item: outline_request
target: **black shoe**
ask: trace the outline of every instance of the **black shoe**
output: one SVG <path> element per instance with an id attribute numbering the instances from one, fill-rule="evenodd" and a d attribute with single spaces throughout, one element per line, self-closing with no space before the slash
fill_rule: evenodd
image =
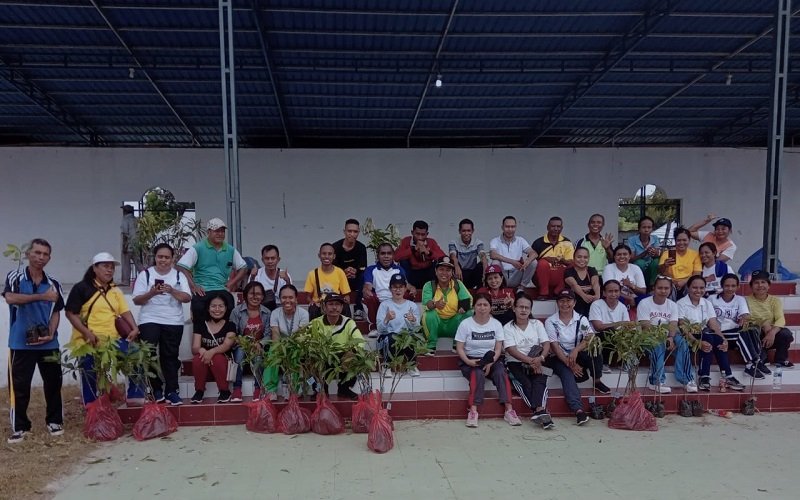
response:
<path id="1" fill-rule="evenodd" d="M 705 392 L 710 392 L 711 384 L 710 377 L 706 376 L 701 376 L 700 379 L 698 386 L 698 389 Z"/>
<path id="2" fill-rule="evenodd" d="M 691 402 L 692 416 L 697 417 L 702 417 L 704 414 L 704 409 L 702 405 L 699 400 L 695 400 Z"/>
<path id="3" fill-rule="evenodd" d="M 787 360 L 780 363 L 776 363 L 773 365 L 777 368 L 788 369 L 792 369 L 794 368 L 794 364 L 790 361 Z"/>
<path id="4" fill-rule="evenodd" d="M 732 375 L 726 378 L 726 383 L 728 388 L 735 391 L 743 391 L 746 387 Z"/>
<path id="5" fill-rule="evenodd" d="M 192 404 L 199 404 L 203 402 L 204 396 L 204 391 L 196 391 L 194 395 L 192 396 L 191 401 Z"/>
<path id="6" fill-rule="evenodd" d="M 337 390 L 337 396 L 340 397 L 348 399 L 355 400 L 358 398 L 358 395 L 353 391 L 349 388 L 346 387 L 342 387 Z"/>
<path id="7" fill-rule="evenodd" d="M 768 368 L 764 362 L 759 362 L 757 366 L 758 371 L 765 375 L 769 375 L 773 372 Z"/>
<path id="8" fill-rule="evenodd" d="M 589 421 L 589 416 L 582 410 L 578 410 L 576 413 L 576 422 L 578 426 L 579 426 L 583 425 Z"/>
<path id="9" fill-rule="evenodd" d="M 229 391 L 220 391 L 217 403 L 227 403 L 231 401 L 231 392 Z"/>
<path id="10" fill-rule="evenodd" d="M 749 376 L 755 379 L 764 379 L 765 377 L 763 373 L 758 369 L 754 366 L 752 366 L 748 368 L 745 368 L 744 373 Z"/>
<path id="11" fill-rule="evenodd" d="M 549 413 L 545 410 L 540 410 L 532 414 L 531 420 L 539 424 L 544 430 L 548 430 L 554 428 L 554 423 Z"/>
<path id="12" fill-rule="evenodd" d="M 685 417 L 692 417 L 693 414 L 692 409 L 692 403 L 686 400 L 682 400 L 679 404 L 679 412 L 680 416 Z"/>
<path id="13" fill-rule="evenodd" d="M 596 381 L 594 385 L 595 390 L 600 393 L 603 394 L 610 394 L 611 392 L 610 388 L 605 385 L 602 381 Z"/>

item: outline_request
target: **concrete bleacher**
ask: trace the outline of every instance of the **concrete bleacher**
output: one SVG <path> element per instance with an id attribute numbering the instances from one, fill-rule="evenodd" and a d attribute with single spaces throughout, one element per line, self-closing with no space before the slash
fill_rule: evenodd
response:
<path id="1" fill-rule="evenodd" d="M 392 400 L 391 413 L 397 419 L 434 418 L 466 418 L 468 383 L 458 371 L 457 357 L 451 349 L 451 339 L 440 339 L 435 356 L 419 358 L 420 377 L 402 377 Z M 187 404 L 171 408 L 182 425 L 219 425 L 244 423 L 247 416 L 246 406 L 236 403 L 216 404 L 217 389 L 213 381 L 207 381 L 204 404 L 188 405 L 188 398 L 194 393 L 194 380 L 191 374 L 190 356 L 184 355 L 183 372 L 180 379 L 181 396 Z M 685 397 L 700 400 L 705 408 L 740 411 L 746 399 L 750 398 L 750 378 L 745 375 L 740 355 L 735 350 L 730 353 L 734 375 L 748 387 L 744 392 L 718 392 L 719 372 L 716 363 L 712 365 L 712 391 L 687 395 L 672 373 L 672 357 L 667 361 L 667 385 L 673 389 L 672 394 L 661 396 L 667 412 L 677 412 L 679 401 Z M 800 369 L 783 371 L 783 382 L 781 390 L 772 390 L 772 376 L 755 381 L 753 389 L 759 411 L 800 411 Z M 773 283 L 771 292 L 780 298 L 783 304 L 788 326 L 794 333 L 795 340 L 790 350 L 790 360 L 800 365 L 800 296 L 796 295 L 796 284 L 792 282 Z M 551 376 L 548 382 L 548 408 L 555 417 L 572 415 L 564 401 L 560 380 Z M 481 410 L 482 417 L 501 417 L 502 412 L 493 383 L 486 381 L 487 399 Z M 623 393 L 628 376 L 613 368 L 611 374 L 604 374 L 603 381 L 615 392 Z M 534 301 L 533 315 L 540 320 L 556 312 L 555 301 Z M 658 397 L 645 388 L 649 361 L 643 358 L 636 383 L 646 400 Z M 330 397 L 344 417 L 350 417 L 353 402 Z M 134 422 L 139 414 L 140 408 L 121 408 L 120 413 L 124 421 Z M 243 387 L 245 402 L 251 398 L 254 387 L 252 376 L 245 376 Z M 530 411 L 515 393 L 513 403 L 520 416 L 530 415 Z M 359 327 L 366 337 L 369 345 L 374 346 L 375 341 L 366 322 L 359 322 Z M 583 396 L 588 397 L 594 394 L 589 381 L 580 384 Z M 595 395 L 599 403 L 606 404 L 611 401 L 612 395 Z M 373 372 L 371 377 L 373 388 L 380 388 L 379 375 Z M 301 403 L 312 409 L 315 403 L 309 400 Z M 298 302 L 308 304 L 308 297 L 303 294 Z M 749 287 L 743 285 L 740 293 L 749 294 Z M 286 403 L 282 400 L 275 404 L 280 407 Z M 330 391 L 335 395 L 335 382 Z"/>

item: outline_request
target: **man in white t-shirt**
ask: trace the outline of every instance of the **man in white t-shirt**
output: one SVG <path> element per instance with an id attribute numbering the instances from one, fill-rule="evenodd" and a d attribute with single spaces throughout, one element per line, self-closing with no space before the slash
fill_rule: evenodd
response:
<path id="1" fill-rule="evenodd" d="M 265 292 L 265 296 L 263 301 L 263 305 L 272 311 L 278 307 L 278 295 L 281 288 L 285 285 L 292 284 L 292 278 L 286 269 L 280 269 L 278 266 L 281 259 L 278 247 L 269 243 L 262 248 L 261 253 L 263 268 L 259 269 L 254 279 L 263 285 Z"/>
<path id="2" fill-rule="evenodd" d="M 502 234 L 492 239 L 490 243 L 490 256 L 492 260 L 501 263 L 508 288 L 513 288 L 521 286 L 526 287 L 532 286 L 532 280 L 536 267 L 535 255 L 529 243 L 523 238 L 515 236 L 517 224 L 515 217 L 509 215 L 502 220 Z"/>

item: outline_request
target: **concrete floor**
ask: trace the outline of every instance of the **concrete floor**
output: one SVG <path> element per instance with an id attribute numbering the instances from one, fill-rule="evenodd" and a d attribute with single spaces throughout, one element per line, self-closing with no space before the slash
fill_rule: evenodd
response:
<path id="1" fill-rule="evenodd" d="M 461 421 L 397 421 L 394 449 L 383 456 L 367 451 L 367 435 L 320 436 L 311 434 L 296 436 L 251 434 L 242 426 L 197 428 L 185 427 L 166 439 L 139 443 L 131 437 L 104 446 L 77 465 L 71 475 L 50 486 L 58 499 L 123 499 L 162 497 L 173 499 L 251 498 L 290 499 L 340 498 L 429 499 L 549 498 L 582 500 L 614 498 L 641 499 L 703 498 L 746 499 L 798 499 L 800 460 L 800 413 L 735 416 L 731 421 L 710 415 L 702 418 L 666 417 L 658 432 L 611 431 L 603 422 L 594 421 L 578 429 L 572 419 L 556 419 L 557 428 L 546 432 L 525 421 L 522 427 L 512 428 L 500 420 L 482 420 L 478 429 L 466 429 Z"/>

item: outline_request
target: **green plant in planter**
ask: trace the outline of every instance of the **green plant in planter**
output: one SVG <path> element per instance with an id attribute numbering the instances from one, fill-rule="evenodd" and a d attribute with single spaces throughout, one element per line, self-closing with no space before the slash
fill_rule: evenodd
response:
<path id="1" fill-rule="evenodd" d="M 381 392 L 384 393 L 385 385 L 387 378 L 385 368 L 391 369 L 392 374 L 388 396 L 383 400 L 389 404 L 402 378 L 406 376 L 408 371 L 417 367 L 417 358 L 428 352 L 427 343 L 422 332 L 421 328 L 414 330 L 410 330 L 404 329 L 394 336 L 394 343 L 388 355 L 388 359 L 381 359 L 379 356 L 379 374 L 381 382 Z M 401 353 L 410 349 L 413 350 L 414 354 L 413 358 L 409 360 Z"/>
<path id="2" fill-rule="evenodd" d="M 377 352 L 365 348 L 363 339 L 353 339 L 344 345 L 344 351 L 341 357 L 340 373 L 346 379 L 356 379 L 359 385 L 359 389 L 362 394 L 369 392 L 372 388 L 370 373 L 375 369 L 378 362 L 378 356 Z"/>
<path id="3" fill-rule="evenodd" d="M 385 243 L 391 244 L 393 248 L 397 248 L 401 240 L 401 238 L 394 224 L 388 224 L 385 229 L 376 228 L 372 219 L 367 217 L 362 227 L 362 232 L 368 239 L 366 246 L 375 252 L 375 258 L 378 259 L 377 251 L 380 244 Z"/>
<path id="4" fill-rule="evenodd" d="M 9 258 L 17 264 L 17 272 L 22 268 L 23 264 L 27 258 L 26 255 L 29 248 L 29 244 L 23 244 L 19 246 L 12 244 L 7 244 L 7 249 L 3 252 L 3 256 Z"/>
<path id="5" fill-rule="evenodd" d="M 668 328 L 667 324 L 642 328 L 639 324 L 630 323 L 609 331 L 604 341 L 611 347 L 610 362 L 620 361 L 628 376 L 628 380 L 625 390 L 625 396 L 636 390 L 636 380 L 641 358 L 654 348 L 666 342 L 668 334 Z"/>
<path id="6" fill-rule="evenodd" d="M 156 347 L 148 343 L 135 342 L 130 344 L 127 353 L 122 351 L 118 345 L 116 339 L 102 339 L 94 346 L 88 343 L 77 345 L 69 343 L 61 353 L 47 358 L 46 361 L 59 363 L 65 372 L 71 374 L 72 378 L 77 380 L 84 370 L 81 364 L 82 359 L 86 356 L 93 356 L 98 396 L 109 392 L 120 375 L 129 378 L 133 384 L 148 388 L 147 394 L 152 394 L 149 379 L 161 375 L 161 370 L 156 353 Z"/>
<path id="7" fill-rule="evenodd" d="M 271 342 L 269 350 L 266 355 L 265 362 L 266 366 L 278 367 L 285 375 L 289 381 L 288 386 L 290 394 L 302 394 L 303 387 L 304 360 L 304 356 L 307 349 L 305 345 L 308 326 L 302 328 L 292 335 L 287 337 L 282 337 L 277 341 Z"/>

